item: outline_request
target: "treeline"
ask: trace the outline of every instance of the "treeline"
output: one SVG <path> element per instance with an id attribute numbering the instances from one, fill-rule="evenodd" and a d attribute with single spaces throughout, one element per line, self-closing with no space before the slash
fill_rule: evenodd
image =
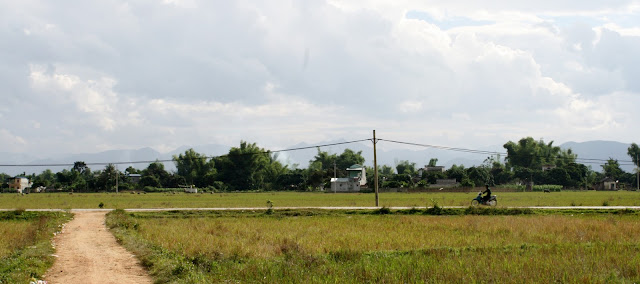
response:
<path id="1" fill-rule="evenodd" d="M 146 169 L 140 170 L 130 167 L 121 172 L 112 164 L 106 165 L 104 169 L 93 171 L 82 161 L 75 162 L 73 168 L 55 173 L 48 169 L 39 174 L 24 175 L 33 182 L 32 188 L 43 187 L 85 192 L 98 191 L 113 191 L 118 183 L 118 190 L 156 190 L 160 188 L 176 188 L 193 185 L 200 188 L 216 191 L 274 191 L 278 190 L 311 191 L 329 187 L 330 177 L 346 177 L 346 169 L 354 164 L 363 165 L 365 160 L 361 153 L 346 148 L 342 154 L 332 154 L 319 150 L 306 169 L 282 164 L 278 159 L 278 154 L 259 147 L 255 144 L 242 141 L 239 146 L 231 148 L 228 154 L 216 157 L 209 157 L 190 149 L 181 154 L 172 157 L 177 171 L 167 171 L 162 162 L 150 163 Z M 510 141 L 503 145 L 508 155 L 503 158 L 498 155 L 488 157 L 482 165 L 466 168 L 462 165 L 454 165 L 444 171 L 430 171 L 407 161 L 400 161 L 393 167 L 389 165 L 378 166 L 380 187 L 395 188 L 426 187 L 440 179 L 454 179 L 465 187 L 512 184 L 551 184 L 573 189 L 588 189 L 607 176 L 631 187 L 637 187 L 635 173 L 628 173 L 622 170 L 617 160 L 610 159 L 601 165 L 602 172 L 595 171 L 589 166 L 577 162 L 577 155 L 570 150 L 563 150 L 553 144 L 527 137 L 515 142 Z M 637 166 L 640 150 L 634 142 L 628 149 L 628 154 Z M 367 166 L 367 178 L 371 189 L 374 181 L 374 169 Z M 428 166 L 437 166 L 437 159 L 431 159 Z M 1 180 L 7 181 L 11 176 L 1 173 Z M 131 177 L 137 175 L 141 176 L 138 181 Z M 4 182 L 1 187 L 8 188 L 8 183 Z"/>

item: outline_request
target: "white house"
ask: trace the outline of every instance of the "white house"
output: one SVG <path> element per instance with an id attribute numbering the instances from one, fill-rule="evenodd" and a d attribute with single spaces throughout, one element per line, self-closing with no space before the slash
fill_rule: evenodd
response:
<path id="1" fill-rule="evenodd" d="M 360 165 L 352 165 L 350 168 L 346 169 L 348 177 L 344 178 L 331 178 L 331 188 L 328 192 L 360 192 L 361 186 L 366 185 L 367 182 L 366 177 L 366 171 L 364 167 Z"/>
<path id="2" fill-rule="evenodd" d="M 326 191 L 327 193 L 346 192 L 360 192 L 360 183 L 359 179 L 355 178 L 331 178 L 331 187 L 330 191 Z"/>
<path id="3" fill-rule="evenodd" d="M 14 177 L 9 183 L 9 187 L 10 189 L 14 189 L 19 193 L 23 193 L 23 190 L 31 187 L 33 183 L 29 181 L 29 179 L 25 177 Z"/>
<path id="4" fill-rule="evenodd" d="M 350 167 L 350 168 L 346 169 L 349 178 L 356 178 L 359 180 L 360 186 L 363 186 L 367 184 L 366 171 L 366 170 L 363 166 L 355 164 Z"/>
<path id="5" fill-rule="evenodd" d="M 190 187 L 186 187 L 184 188 L 184 192 L 189 193 L 196 193 L 198 192 L 196 187 L 193 185 L 188 186 Z"/>

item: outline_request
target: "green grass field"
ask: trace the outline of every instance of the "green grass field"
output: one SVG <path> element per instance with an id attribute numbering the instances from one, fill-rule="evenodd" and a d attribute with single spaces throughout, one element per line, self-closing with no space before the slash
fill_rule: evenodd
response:
<path id="1" fill-rule="evenodd" d="M 58 209 L 97 208 L 100 203 L 104 203 L 104 208 L 118 209 L 131 208 L 177 208 L 266 207 L 267 200 L 271 200 L 275 207 L 349 206 L 375 206 L 375 196 L 371 193 L 341 194 L 322 193 L 279 192 L 258 193 L 174 194 L 159 193 L 141 194 L 119 193 L 75 193 L 71 195 L 67 193 L 41 193 L 24 195 L 10 194 L 0 194 L 0 209 L 31 209 L 54 208 Z M 640 192 L 622 191 L 613 192 L 607 191 L 567 191 L 553 193 L 531 192 L 497 192 L 499 207 L 521 206 L 640 206 Z M 433 206 L 435 201 L 439 206 L 469 206 L 470 202 L 476 195 L 475 193 L 379 193 L 379 204 L 386 207 L 401 206 L 418 207 Z"/>
<path id="2" fill-rule="evenodd" d="M 60 212 L 27 212 L 19 210 L 20 211 L 12 211 L 0 212 L 0 283 L 28 283 L 31 278 L 39 279 L 53 263 L 53 258 L 51 255 L 54 251 L 51 245 L 51 241 L 54 232 L 59 230 L 61 224 L 69 220 L 71 214 Z"/>
<path id="3" fill-rule="evenodd" d="M 107 223 L 125 246 L 136 253 L 159 283 L 371 283 L 555 283 L 637 283 L 640 279 L 640 224 L 636 210 L 623 214 L 609 214 L 487 216 L 467 215 L 445 216 L 426 216 L 421 213 L 381 215 L 332 211 L 275 211 L 271 214 L 243 212 L 194 212 L 126 213 L 120 210 L 108 214 Z"/>

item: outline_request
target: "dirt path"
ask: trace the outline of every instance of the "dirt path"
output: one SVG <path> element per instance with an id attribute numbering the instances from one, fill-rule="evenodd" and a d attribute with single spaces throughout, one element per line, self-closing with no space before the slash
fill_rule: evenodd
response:
<path id="1" fill-rule="evenodd" d="M 74 212 L 75 216 L 73 220 L 67 223 L 62 233 L 57 235 L 54 240 L 56 248 L 57 259 L 45 278 L 51 284 L 63 283 L 153 283 L 150 277 L 134 256 L 117 243 L 115 238 L 107 229 L 104 223 L 106 212 Z"/>

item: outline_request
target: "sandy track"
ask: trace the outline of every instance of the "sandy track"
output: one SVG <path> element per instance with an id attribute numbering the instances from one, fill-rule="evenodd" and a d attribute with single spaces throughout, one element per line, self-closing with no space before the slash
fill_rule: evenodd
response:
<path id="1" fill-rule="evenodd" d="M 68 284 L 80 283 L 152 283 L 152 279 L 134 256 L 117 243 L 116 239 L 107 229 L 104 223 L 106 211 L 99 212 L 74 212 L 75 216 L 73 220 L 67 223 L 62 233 L 57 235 L 54 239 L 57 257 L 53 266 L 48 272 L 45 278 L 51 284 L 63 283 Z"/>

